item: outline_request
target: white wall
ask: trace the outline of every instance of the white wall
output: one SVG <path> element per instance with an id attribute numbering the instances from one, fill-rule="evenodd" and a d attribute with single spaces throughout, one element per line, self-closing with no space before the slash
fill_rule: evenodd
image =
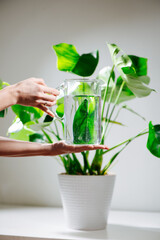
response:
<path id="1" fill-rule="evenodd" d="M 131 1 L 123 0 L 119 1 L 107 0 L 26 0 L 0 0 L 0 78 L 12 84 L 29 77 L 35 76 L 44 78 L 49 86 L 55 87 L 66 78 L 71 76 L 67 73 L 59 72 L 56 68 L 56 57 L 52 50 L 52 45 L 62 42 L 73 43 L 77 48 L 80 53 L 88 52 L 96 49 L 100 49 L 100 63 L 95 75 L 97 74 L 101 67 L 112 64 L 110 58 L 105 42 L 115 42 L 127 53 L 143 56 L 148 58 L 149 72 L 151 79 L 151 86 L 157 90 L 157 93 L 153 93 L 148 98 L 133 100 L 128 104 L 138 112 L 145 116 L 147 120 L 151 120 L 155 123 L 159 123 L 160 117 L 160 111 L 159 104 L 160 98 L 159 94 L 160 90 L 159 76 L 160 8 L 160 1 L 152 0 L 139 0 Z M 0 158 L 0 203 L 7 203 L 34 204 L 57 206 L 61 205 L 57 181 L 57 173 L 64 170 L 55 159 L 50 157 L 36 157 L 32 158 Z M 145 148 L 146 142 L 146 137 L 142 137 L 129 145 L 127 149 L 119 156 L 118 162 L 112 170 L 117 174 L 117 178 L 112 205 L 114 209 L 151 210 L 156 211 L 160 210 L 160 190 L 159 186 L 160 178 L 160 160 L 152 156 Z M 129 127 L 115 127 L 108 145 L 111 146 L 114 142 L 118 142 L 127 137 L 135 135 L 139 130 L 143 130 L 147 125 L 142 120 L 124 111 L 119 118 Z M 7 119 L 0 119 L 0 134 L 5 135 L 8 127 L 12 120 L 12 114 L 8 114 Z"/>

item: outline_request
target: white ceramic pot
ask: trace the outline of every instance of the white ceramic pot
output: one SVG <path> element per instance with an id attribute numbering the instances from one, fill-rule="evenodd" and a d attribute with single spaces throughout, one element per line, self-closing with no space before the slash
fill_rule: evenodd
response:
<path id="1" fill-rule="evenodd" d="M 64 207 L 65 220 L 68 227 L 72 229 L 83 230 L 98 230 L 106 228 L 108 215 L 109 210 L 113 191 L 115 179 L 115 175 L 101 175 L 97 176 L 77 175 L 73 175 L 61 174 L 57 177 L 59 178 L 60 191 L 62 199 L 63 209 Z"/>

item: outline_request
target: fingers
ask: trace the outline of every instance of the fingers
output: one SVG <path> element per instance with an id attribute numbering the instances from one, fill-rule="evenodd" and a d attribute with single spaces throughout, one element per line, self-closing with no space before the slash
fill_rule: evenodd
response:
<path id="1" fill-rule="evenodd" d="M 56 104 L 56 99 L 53 101 L 47 101 L 39 99 L 40 100 L 36 100 L 36 104 L 38 104 L 38 107 L 41 105 L 49 107 L 51 107 Z"/>
<path id="2" fill-rule="evenodd" d="M 108 150 L 109 148 L 107 146 L 103 145 L 83 145 L 79 146 L 75 146 L 75 151 L 77 152 L 81 151 L 79 152 L 83 151 L 87 151 L 100 149 L 104 149 Z"/>
<path id="3" fill-rule="evenodd" d="M 42 91 L 45 93 L 51 94 L 57 96 L 61 93 L 56 89 L 44 86 L 42 86 Z"/>
<path id="4" fill-rule="evenodd" d="M 49 115 L 54 118 L 55 116 L 52 111 L 47 108 L 47 107 L 43 105 L 41 105 L 37 106 L 37 107 L 45 112 Z"/>
<path id="5" fill-rule="evenodd" d="M 43 86 L 40 86 L 43 88 L 41 88 L 44 93 L 52 94 L 53 95 L 58 96 L 60 93 L 57 89 L 51 88 L 46 85 L 44 80 L 40 78 L 33 78 L 34 81 L 39 84 Z"/>
<path id="6" fill-rule="evenodd" d="M 63 146 L 67 149 L 65 150 L 71 153 L 76 153 L 86 151 L 96 150 L 98 149 L 107 150 L 110 149 L 106 146 L 104 145 L 71 145 L 65 144 L 63 141 L 62 145 L 63 143 Z"/>
<path id="7" fill-rule="evenodd" d="M 48 86 L 46 85 L 44 80 L 40 78 L 34 78 L 33 80 L 37 83 L 41 85 Z"/>

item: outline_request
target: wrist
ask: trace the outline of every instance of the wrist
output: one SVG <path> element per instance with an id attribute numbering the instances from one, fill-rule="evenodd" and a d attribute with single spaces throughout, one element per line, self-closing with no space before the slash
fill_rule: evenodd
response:
<path id="1" fill-rule="evenodd" d="M 10 97 L 11 101 L 10 106 L 13 105 L 17 104 L 18 98 L 18 92 L 16 88 L 16 85 L 11 85 L 7 87 L 8 89 L 8 93 Z"/>
<path id="2" fill-rule="evenodd" d="M 52 144 L 41 144 L 41 155 L 44 156 L 49 156 L 53 154 L 51 154 L 52 150 Z"/>

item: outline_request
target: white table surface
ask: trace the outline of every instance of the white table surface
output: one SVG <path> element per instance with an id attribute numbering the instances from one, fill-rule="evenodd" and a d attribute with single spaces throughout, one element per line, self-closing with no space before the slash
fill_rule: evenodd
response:
<path id="1" fill-rule="evenodd" d="M 117 211 L 110 211 L 108 222 L 107 230 L 91 231 L 78 231 L 67 229 L 64 222 L 63 210 L 60 208 L 38 207 L 10 206 L 4 205 L 0 205 L 0 240 L 30 240 L 59 239 L 64 240 L 68 239 L 72 240 L 87 239 L 126 240 L 160 240 L 160 213 L 137 212 Z"/>

